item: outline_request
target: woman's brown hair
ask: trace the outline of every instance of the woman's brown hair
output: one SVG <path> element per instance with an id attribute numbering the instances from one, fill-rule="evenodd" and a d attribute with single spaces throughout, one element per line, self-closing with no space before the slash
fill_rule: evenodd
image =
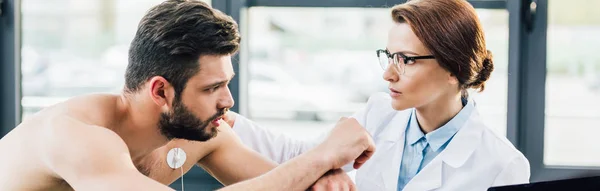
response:
<path id="1" fill-rule="evenodd" d="M 461 89 L 473 88 L 483 91 L 485 86 L 485 81 L 489 79 L 490 74 L 493 70 L 492 54 L 486 48 L 483 30 L 474 8 L 465 0 L 411 0 L 406 3 L 394 6 L 392 9 L 392 16 L 394 21 L 398 23 L 408 23 L 416 35 L 432 53 L 440 65 L 457 77 Z"/>

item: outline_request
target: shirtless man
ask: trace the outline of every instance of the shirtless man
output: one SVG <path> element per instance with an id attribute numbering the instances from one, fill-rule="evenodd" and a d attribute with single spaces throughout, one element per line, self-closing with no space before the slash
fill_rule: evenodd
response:
<path id="1" fill-rule="evenodd" d="M 189 0 L 169 0 L 151 9 L 142 20 L 130 48 L 129 63 L 126 71 L 124 92 L 119 95 L 97 94 L 77 97 L 42 110 L 19 125 L 0 140 L 0 151 L 2 158 L 0 165 L 0 190 L 100 190 L 172 190 L 165 185 L 180 177 L 180 170 L 173 170 L 166 165 L 165 156 L 168 148 L 181 147 L 189 154 L 184 167 L 187 172 L 195 163 L 203 167 L 227 186 L 222 190 L 304 190 L 327 172 L 353 162 L 356 169 L 367 160 L 375 149 L 372 140 L 354 119 L 341 119 L 328 138 L 309 152 L 278 166 L 244 147 L 228 126 L 220 120 L 227 109 L 234 104 L 227 85 L 233 76 L 231 56 L 238 50 L 240 39 L 236 23 L 229 17 L 199 1 Z"/>

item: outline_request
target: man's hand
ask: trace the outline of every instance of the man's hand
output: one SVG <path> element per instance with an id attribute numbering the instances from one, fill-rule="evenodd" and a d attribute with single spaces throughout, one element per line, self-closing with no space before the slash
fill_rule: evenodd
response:
<path id="1" fill-rule="evenodd" d="M 337 123 L 334 129 L 330 133 L 326 140 L 316 148 L 326 157 L 325 160 L 331 165 L 331 169 L 338 169 L 351 162 L 354 161 L 354 168 L 358 169 L 372 156 L 375 151 L 375 145 L 370 135 L 355 119 L 342 117 Z"/>
<path id="2" fill-rule="evenodd" d="M 356 186 L 350 178 L 344 171 L 340 169 L 335 169 L 337 170 L 332 170 L 328 172 L 319 179 L 309 190 L 314 191 L 353 191 L 357 190 Z"/>
<path id="3" fill-rule="evenodd" d="M 234 124 L 236 119 L 237 113 L 236 113 L 232 111 L 228 111 L 224 116 L 223 119 L 232 129 L 234 126 Z"/>

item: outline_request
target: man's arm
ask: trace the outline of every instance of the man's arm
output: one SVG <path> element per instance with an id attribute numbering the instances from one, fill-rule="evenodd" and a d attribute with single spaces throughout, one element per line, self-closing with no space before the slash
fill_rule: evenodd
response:
<path id="1" fill-rule="evenodd" d="M 262 155 L 267 157 L 279 164 L 283 163 L 309 150 L 315 146 L 325 138 L 326 134 L 318 136 L 316 139 L 302 140 L 294 139 L 284 134 L 278 134 L 260 126 L 253 121 L 243 116 L 231 111 L 230 111 L 225 115 L 224 119 L 227 124 L 232 127 L 235 133 L 244 145 L 248 147 Z M 336 169 L 329 171 L 311 186 L 311 190 L 319 191 L 328 190 L 356 190 L 356 187 L 352 178 L 341 169 Z M 350 165 L 348 165 L 347 170 L 351 169 Z"/>
<path id="2" fill-rule="evenodd" d="M 182 167 L 184 172 L 188 171 L 195 165 L 202 167 L 209 173 L 223 184 L 228 185 L 253 178 L 261 175 L 275 168 L 277 164 L 244 146 L 233 132 L 227 123 L 222 122 L 221 126 L 217 127 L 219 132 L 215 137 L 205 142 L 183 140 L 179 139 L 173 140 L 164 146 L 155 150 L 141 161 L 141 164 L 151 167 L 148 176 L 155 180 L 167 185 L 171 184 L 181 176 L 181 169 L 171 169 L 166 163 L 166 158 L 168 151 L 174 148 L 182 148 L 186 154 L 186 161 Z"/>
<path id="3" fill-rule="evenodd" d="M 225 188 L 222 190 L 305 190 L 326 172 L 332 169 L 337 169 L 348 163 L 354 161 L 354 168 L 358 168 L 368 160 L 375 150 L 373 141 L 367 132 L 358 123 L 355 119 L 342 119 L 331 132 L 325 141 L 313 149 L 279 166 L 266 174 L 253 179 L 241 182 Z"/>
<path id="4" fill-rule="evenodd" d="M 109 190 L 151 190 L 162 191 L 173 190 L 168 187 L 150 179 L 139 173 L 133 164 L 127 147 L 121 138 L 113 132 L 102 127 L 91 126 L 79 123 L 72 120 L 67 122 L 60 122 L 47 129 L 49 132 L 42 142 L 42 159 L 48 168 L 52 170 L 55 175 L 64 180 L 75 190 L 96 190 L 100 191 Z"/>
<path id="5" fill-rule="evenodd" d="M 226 123 L 222 123 L 222 125 L 218 127 L 219 131 L 218 135 L 212 140 L 210 140 L 210 144 L 214 145 L 214 150 L 198 161 L 198 165 L 202 167 L 221 182 L 225 185 L 229 185 L 235 183 L 259 176 L 275 168 L 277 164 L 264 157 L 244 146 L 228 125 Z"/>
<path id="6" fill-rule="evenodd" d="M 271 190 L 305 190 L 309 187 L 319 178 L 328 171 L 331 167 L 326 158 L 317 150 L 312 150 L 293 159 L 279 166 L 275 169 L 263 175 L 253 179 L 232 185 L 221 190 L 222 191 L 246 190 L 248 191 Z"/>

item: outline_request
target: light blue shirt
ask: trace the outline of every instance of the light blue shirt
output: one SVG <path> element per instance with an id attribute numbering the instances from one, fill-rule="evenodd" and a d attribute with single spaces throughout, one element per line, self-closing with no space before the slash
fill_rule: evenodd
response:
<path id="1" fill-rule="evenodd" d="M 413 109 L 406 129 L 403 155 L 399 172 L 397 191 L 401 191 L 412 178 L 418 173 L 434 158 L 445 149 L 447 145 L 460 128 L 464 126 L 474 108 L 474 104 L 469 102 L 465 99 L 462 99 L 463 107 L 460 112 L 447 123 L 439 128 L 427 134 L 423 133 L 418 123 L 416 116 L 415 109 Z"/>

